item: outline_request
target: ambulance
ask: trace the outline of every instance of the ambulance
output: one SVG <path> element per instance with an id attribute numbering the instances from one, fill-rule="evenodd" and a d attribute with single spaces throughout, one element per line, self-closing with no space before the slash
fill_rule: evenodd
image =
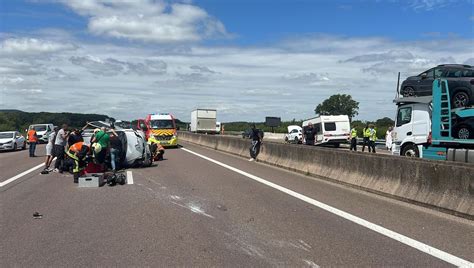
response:
<path id="1" fill-rule="evenodd" d="M 163 147 L 177 147 L 178 145 L 177 129 L 175 119 L 171 114 L 167 113 L 161 113 L 159 114 L 151 114 L 147 115 L 145 119 L 138 120 L 138 128 L 145 132 L 147 139 L 152 136 L 160 142 Z"/>

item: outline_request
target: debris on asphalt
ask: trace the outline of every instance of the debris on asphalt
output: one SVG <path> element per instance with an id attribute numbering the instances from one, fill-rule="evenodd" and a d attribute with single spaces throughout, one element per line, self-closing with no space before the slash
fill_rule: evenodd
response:
<path id="1" fill-rule="evenodd" d="M 33 214 L 33 218 L 36 219 L 42 219 L 43 215 L 38 212 L 34 212 Z"/>

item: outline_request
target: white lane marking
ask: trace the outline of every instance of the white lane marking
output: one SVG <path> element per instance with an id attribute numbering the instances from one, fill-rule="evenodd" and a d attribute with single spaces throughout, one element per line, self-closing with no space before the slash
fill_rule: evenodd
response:
<path id="1" fill-rule="evenodd" d="M 42 163 L 38 165 L 29 169 L 13 177 L 2 182 L 0 182 L 0 187 L 3 187 L 8 184 L 36 170 L 44 166 L 44 163 Z"/>
<path id="2" fill-rule="evenodd" d="M 126 174 L 127 178 L 127 184 L 134 184 L 132 171 L 128 171 L 126 172 L 127 176 Z"/>
<path id="3" fill-rule="evenodd" d="M 348 213 L 306 196 L 266 180 L 213 159 L 192 151 L 182 147 L 181 149 L 225 168 L 233 171 L 249 178 L 287 194 L 308 203 L 334 214 L 359 225 L 402 243 L 439 259 L 459 267 L 474 267 L 474 263 L 468 261 L 418 241 L 363 219 Z"/>

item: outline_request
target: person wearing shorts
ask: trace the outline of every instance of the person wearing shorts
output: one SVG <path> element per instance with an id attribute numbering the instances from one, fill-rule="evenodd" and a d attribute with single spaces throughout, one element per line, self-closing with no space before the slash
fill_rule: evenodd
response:
<path id="1" fill-rule="evenodd" d="M 53 170 L 50 167 L 51 164 L 53 159 L 53 151 L 56 135 L 58 131 L 58 129 L 59 128 L 55 127 L 53 132 L 49 134 L 48 139 L 48 143 L 46 146 L 46 157 L 45 166 L 44 170 L 49 172 Z"/>

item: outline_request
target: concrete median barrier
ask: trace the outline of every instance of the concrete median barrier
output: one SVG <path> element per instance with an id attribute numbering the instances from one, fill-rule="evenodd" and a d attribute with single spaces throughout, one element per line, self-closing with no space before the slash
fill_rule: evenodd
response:
<path id="1" fill-rule="evenodd" d="M 469 164 L 418 159 L 336 150 L 318 147 L 276 143 L 264 141 L 259 157 L 259 161 L 305 174 L 320 177 L 391 197 L 435 208 L 470 218 L 474 217 L 474 166 Z M 250 140 L 232 137 L 201 135 L 185 132 L 178 133 L 181 140 L 245 157 L 249 157 Z"/>

